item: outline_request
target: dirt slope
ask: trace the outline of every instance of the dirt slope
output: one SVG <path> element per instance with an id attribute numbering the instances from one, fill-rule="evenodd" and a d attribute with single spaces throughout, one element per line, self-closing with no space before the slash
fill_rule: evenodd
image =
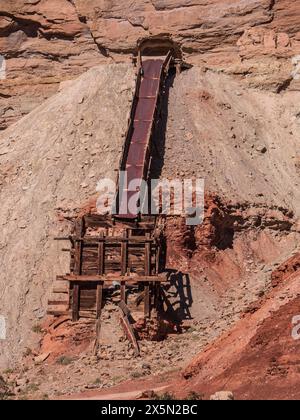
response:
<path id="1" fill-rule="evenodd" d="M 175 233 L 175 251 L 169 260 L 170 266 L 191 274 L 191 280 L 195 288 L 193 313 L 205 324 L 205 316 L 212 316 L 211 323 L 215 322 L 222 301 L 226 321 L 218 327 L 217 335 L 227 328 L 244 307 L 255 299 L 256 294 L 269 287 L 268 270 L 287 259 L 297 246 L 299 226 L 297 222 L 299 195 L 297 180 L 299 176 L 297 135 L 299 131 L 297 112 L 297 92 L 287 92 L 279 95 L 243 88 L 232 78 L 195 68 L 177 77 L 170 89 L 165 148 L 161 144 L 161 151 L 166 153 L 161 176 L 197 176 L 206 178 L 207 189 L 222 196 L 223 204 L 207 208 L 210 221 L 195 232 L 193 259 L 187 258 L 191 251 L 188 244 L 181 241 L 181 228 L 170 226 L 170 242 Z M 66 219 L 95 196 L 96 183 L 102 176 L 114 176 L 118 163 L 131 102 L 135 76 L 133 67 L 125 65 L 97 66 L 2 134 L 0 139 L 1 187 L 0 197 L 3 203 L 0 214 L 2 228 L 1 247 L 1 259 L 3 266 L 1 277 L 0 314 L 7 318 L 8 341 L 1 342 L 1 363 L 13 362 L 28 345 L 32 346 L 37 337 L 30 330 L 45 314 L 47 298 L 55 275 L 67 271 L 67 261 L 60 251 L 61 246 L 53 241 L 54 236 L 69 232 L 70 227 Z M 231 315 L 232 296 L 221 287 L 227 283 L 227 291 L 237 288 L 237 301 L 240 292 L 244 298 Z M 200 344 L 200 348 L 214 337 L 213 328 L 209 330 Z M 209 249 L 217 250 L 203 257 L 200 252 Z M 258 285 L 255 275 L 261 273 Z M 180 246 L 176 254 L 176 240 Z M 220 241 L 224 232 L 226 241 Z M 248 281 L 249 289 L 244 289 Z"/>
<path id="2" fill-rule="evenodd" d="M 96 193 L 96 186 L 99 179 L 109 176 L 114 179 L 115 173 L 123 142 L 123 135 L 126 131 L 134 82 L 134 70 L 129 66 L 125 65 L 96 67 L 84 75 L 71 86 L 63 90 L 21 121 L 1 134 L 0 143 L 0 195 L 2 203 L 0 214 L 1 232 L 0 247 L 2 268 L 0 279 L 0 314 L 7 319 L 7 341 L 1 341 L 1 366 L 6 360 L 12 362 L 16 355 L 20 355 L 31 340 L 31 328 L 45 314 L 47 298 L 55 275 L 67 271 L 67 258 L 60 251 L 61 245 L 53 241 L 54 236 L 69 232 L 68 222 L 63 218 L 76 213 L 77 209 Z"/>
<path id="3" fill-rule="evenodd" d="M 300 193 L 299 188 L 299 162 L 300 150 L 298 141 L 300 134 L 299 107 L 299 92 L 287 92 L 283 94 L 276 94 L 244 88 L 237 79 L 209 72 L 203 73 L 197 66 L 176 78 L 170 93 L 164 163 L 162 173 L 163 177 L 185 176 L 189 177 L 193 175 L 205 178 L 207 189 L 231 200 L 251 203 L 253 212 L 255 212 L 254 204 L 282 207 L 292 210 L 299 216 Z"/>
<path id="4" fill-rule="evenodd" d="M 292 322 L 294 317 L 299 315 L 299 263 L 295 273 L 282 278 L 282 282 L 261 302 L 253 310 L 254 314 L 250 314 L 235 325 L 233 329 L 211 345 L 191 363 L 184 373 L 187 381 L 183 389 L 191 388 L 203 392 L 207 395 L 222 389 L 232 389 L 238 399 L 299 399 L 300 380 L 299 365 L 299 340 L 295 340 L 292 336 L 294 326 Z"/>

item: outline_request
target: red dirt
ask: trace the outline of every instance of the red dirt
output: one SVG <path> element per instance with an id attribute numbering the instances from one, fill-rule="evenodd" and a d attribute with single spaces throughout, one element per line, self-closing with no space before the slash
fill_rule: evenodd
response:
<path id="1" fill-rule="evenodd" d="M 300 274 L 298 271 L 292 275 L 260 302 L 257 312 L 245 316 L 231 331 L 209 346 L 196 358 L 184 372 L 186 382 L 181 384 L 184 390 L 193 389 L 208 395 L 223 389 L 228 389 L 234 392 L 236 399 L 300 399 L 300 364 L 299 349 L 300 343 L 292 338 L 292 318 L 300 313 L 300 299 L 298 295 Z"/>
<path id="2" fill-rule="evenodd" d="M 136 399 L 143 390 L 163 389 L 173 393 L 179 398 L 184 398 L 192 391 L 202 394 L 206 400 L 214 393 L 224 389 L 232 391 L 238 400 L 262 400 L 291 399 L 296 400 L 300 398 L 300 361 L 299 350 L 300 342 L 292 339 L 293 317 L 300 314 L 300 307 L 299 286 L 300 275 L 299 271 L 290 274 L 291 268 L 299 256 L 297 255 L 281 266 L 273 274 L 273 278 L 277 278 L 280 272 L 284 281 L 274 287 L 268 295 L 256 303 L 257 310 L 244 316 L 230 331 L 221 336 L 218 340 L 211 344 L 185 369 L 181 378 L 175 373 L 167 378 L 153 377 L 146 381 L 131 381 L 105 391 L 80 394 L 73 398 L 91 399 L 108 397 L 117 399 L 128 398 Z"/>
<path id="3" fill-rule="evenodd" d="M 93 343 L 95 338 L 95 329 L 94 322 L 82 320 L 78 323 L 74 324 L 69 320 L 58 325 L 57 329 L 55 324 L 59 324 L 59 320 L 51 318 L 48 319 L 43 328 L 45 332 L 41 344 L 40 354 L 44 354 L 51 353 L 47 361 L 51 363 L 56 361 L 59 357 L 66 356 L 71 357 L 78 356 L 84 352 L 86 352 Z"/>
<path id="4" fill-rule="evenodd" d="M 194 229 L 187 227 L 183 218 L 168 218 L 165 225 L 167 241 L 167 266 L 189 274 L 192 297 L 195 304 L 186 308 L 192 317 L 183 321 L 193 326 L 195 335 L 183 336 L 184 343 L 176 342 L 181 362 L 173 362 L 177 372 L 162 371 L 159 365 L 161 354 L 173 353 L 175 341 L 167 340 L 162 351 L 152 348 L 147 350 L 144 356 L 146 362 L 157 351 L 155 362 L 150 361 L 153 367 L 151 375 L 140 380 L 128 380 L 128 373 L 119 368 L 118 356 L 115 361 L 105 362 L 105 366 L 112 366 L 109 380 L 101 376 L 103 368 L 102 361 L 94 361 L 92 357 L 81 359 L 84 354 L 90 355 L 94 339 L 94 326 L 84 322 L 73 325 L 69 320 L 54 328 L 51 322 L 44 327 L 45 334 L 41 342 L 40 355 L 51 353 L 44 368 L 51 375 L 62 372 L 64 367 L 58 363 L 62 355 L 75 360 L 77 375 L 70 387 L 62 386 L 64 394 L 72 394 L 71 398 L 94 399 L 109 398 L 114 399 L 139 398 L 143 391 L 152 390 L 158 393 L 171 392 L 180 398 L 185 398 L 192 390 L 208 398 L 211 394 L 225 389 L 234 392 L 236 399 L 300 398 L 300 377 L 298 371 L 297 342 L 291 338 L 292 318 L 297 315 L 300 301 L 298 290 L 300 252 L 281 264 L 295 249 L 296 239 L 289 231 L 291 217 L 283 211 L 264 208 L 252 208 L 246 204 L 240 206 L 226 203 L 216 196 L 207 195 L 204 225 Z M 103 332 L 114 353 L 121 345 L 117 336 L 121 331 L 110 330 L 115 318 L 105 322 Z M 101 389 L 85 392 L 82 382 L 93 386 L 96 374 L 107 384 Z M 172 286 L 167 294 L 178 302 L 178 291 Z M 81 211 L 85 214 L 94 210 L 92 199 Z M 113 386 L 112 378 L 119 376 L 123 381 L 121 385 Z M 184 369 L 183 376 L 179 373 L 194 355 L 194 360 Z M 183 279 L 184 299 L 188 299 L 186 285 Z M 115 343 L 110 342 L 112 336 L 117 337 Z M 140 372 L 138 362 L 134 370 Z M 271 224 L 274 229 L 263 229 Z M 174 306 L 178 314 L 182 312 Z"/>

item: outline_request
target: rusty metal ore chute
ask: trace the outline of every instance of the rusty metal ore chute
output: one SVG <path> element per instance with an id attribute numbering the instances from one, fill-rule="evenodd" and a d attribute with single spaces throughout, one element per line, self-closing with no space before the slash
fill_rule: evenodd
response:
<path id="1" fill-rule="evenodd" d="M 151 163 L 154 153 L 154 139 L 156 126 L 160 116 L 161 97 L 164 92 L 164 85 L 170 68 L 177 66 L 179 62 L 171 48 L 166 48 L 161 57 L 162 49 L 152 50 L 147 43 L 140 47 L 138 58 L 138 69 L 135 93 L 127 133 L 118 170 L 127 172 L 127 181 L 121 185 L 119 179 L 115 214 L 110 216 L 94 214 L 89 214 L 76 220 L 73 234 L 67 238 L 57 238 L 57 240 L 68 240 L 71 248 L 63 250 L 70 252 L 70 273 L 57 277 L 48 306 L 48 313 L 55 316 L 69 315 L 74 322 L 82 318 L 92 318 L 96 320 L 97 339 L 95 345 L 96 349 L 101 325 L 101 313 L 106 300 L 110 299 L 120 306 L 121 324 L 138 355 L 138 346 L 132 320 L 142 318 L 147 322 L 154 314 L 157 319 L 161 310 L 161 287 L 168 279 L 164 272 L 164 242 L 163 233 L 159 228 L 156 216 L 141 215 L 140 206 L 143 197 L 138 193 L 141 182 L 149 180 Z M 135 191 L 129 191 L 129 184 L 134 179 L 139 181 Z M 135 196 L 135 205 L 133 210 L 128 208 L 127 202 Z"/>

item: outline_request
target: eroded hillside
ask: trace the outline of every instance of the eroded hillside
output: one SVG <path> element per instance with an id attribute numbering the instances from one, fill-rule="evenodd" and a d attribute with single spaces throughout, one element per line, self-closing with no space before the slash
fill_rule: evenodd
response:
<path id="1" fill-rule="evenodd" d="M 300 216 L 299 203 L 300 150 L 299 146 L 300 124 L 298 62 L 300 51 L 299 4 L 290 1 L 186 0 L 123 2 L 91 0 L 42 0 L 9 2 L 0 0 L 0 46 L 7 63 L 6 79 L 0 81 L 0 223 L 2 230 L 0 241 L 0 317 L 5 319 L 7 338 L 0 341 L 0 368 L 13 368 L 4 375 L 17 397 L 42 398 L 44 394 L 54 399 L 63 393 L 81 395 L 87 389 L 105 389 L 102 395 L 138 397 L 141 390 L 170 391 L 183 398 L 195 390 L 205 396 L 228 387 L 239 398 L 260 398 L 274 390 L 273 397 L 298 397 L 299 384 L 297 342 L 291 338 L 291 319 L 297 312 L 298 297 Z M 131 61 L 141 39 L 159 37 L 163 34 L 182 50 L 187 69 L 168 78 L 162 117 L 161 135 L 154 168 L 155 176 L 165 178 L 204 178 L 206 187 L 205 217 L 203 225 L 188 229 L 183 218 L 168 218 L 164 228 L 167 241 L 167 268 L 173 271 L 172 281 L 164 291 L 174 306 L 168 312 L 168 322 L 180 321 L 181 331 L 159 343 L 147 341 L 141 343 L 142 358 L 135 358 L 118 325 L 118 312 L 111 304 L 105 308 L 101 347 L 96 357 L 89 353 L 94 324 L 83 321 L 74 325 L 70 321 L 54 327 L 46 318 L 47 302 L 56 275 L 68 272 L 69 258 L 53 238 L 70 234 L 72 217 L 93 211 L 97 195 L 97 182 L 103 178 L 116 178 L 135 88 L 136 68 Z M 248 382 L 255 377 L 259 387 Z M 111 386 L 124 383 L 112 392 Z M 123 361 L 130 360 L 130 370 Z"/>

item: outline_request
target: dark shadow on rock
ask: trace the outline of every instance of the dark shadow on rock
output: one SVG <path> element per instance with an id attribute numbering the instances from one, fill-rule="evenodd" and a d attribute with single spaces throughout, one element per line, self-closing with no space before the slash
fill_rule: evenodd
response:
<path id="1" fill-rule="evenodd" d="M 191 320 L 192 316 L 190 310 L 193 304 L 192 289 L 189 275 L 175 270 L 167 270 L 169 275 L 169 279 L 170 283 L 166 286 L 164 288 L 162 292 L 162 296 L 165 308 L 164 314 L 164 318 L 169 321 L 175 323 L 179 330 L 181 325 L 184 320 Z"/>

